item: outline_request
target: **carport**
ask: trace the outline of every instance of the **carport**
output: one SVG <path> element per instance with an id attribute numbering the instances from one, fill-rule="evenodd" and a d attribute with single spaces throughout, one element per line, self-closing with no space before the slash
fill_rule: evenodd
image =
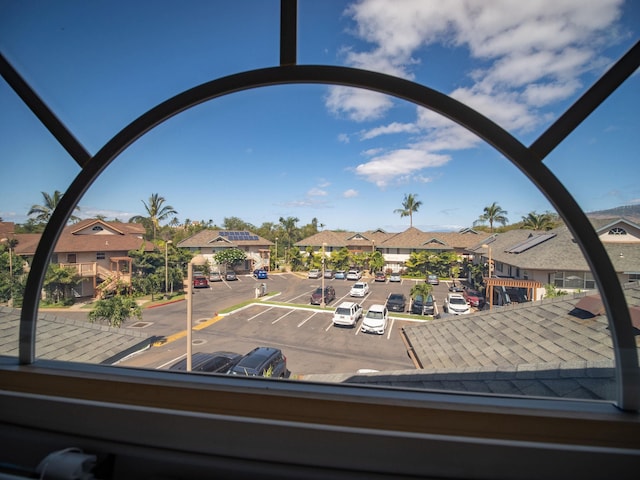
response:
<path id="1" fill-rule="evenodd" d="M 527 289 L 528 295 L 527 295 L 532 301 L 539 300 L 536 296 L 537 289 L 542 288 L 542 283 L 537 281 L 501 278 L 491 278 L 485 277 L 483 280 L 487 290 L 487 296 L 489 300 L 489 309 L 491 309 L 493 304 L 493 287 L 495 286 L 521 288 Z"/>

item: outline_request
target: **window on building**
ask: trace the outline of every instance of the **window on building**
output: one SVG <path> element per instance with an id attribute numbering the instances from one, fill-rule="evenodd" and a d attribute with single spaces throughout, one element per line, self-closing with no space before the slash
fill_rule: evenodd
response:
<path id="1" fill-rule="evenodd" d="M 105 252 L 96 252 L 96 260 L 103 260 L 107 257 L 106 256 Z"/>

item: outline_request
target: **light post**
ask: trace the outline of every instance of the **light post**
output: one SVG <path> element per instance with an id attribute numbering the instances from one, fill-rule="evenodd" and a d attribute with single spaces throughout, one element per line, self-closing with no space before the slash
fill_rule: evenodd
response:
<path id="1" fill-rule="evenodd" d="M 164 296 L 166 300 L 168 297 L 168 245 L 173 243 L 170 239 L 165 242 L 165 294 Z"/>
<path id="2" fill-rule="evenodd" d="M 275 257 L 274 266 L 274 270 L 277 270 L 278 254 L 278 237 L 276 237 L 275 240 Z"/>
<path id="3" fill-rule="evenodd" d="M 1 241 L 7 243 L 9 251 L 9 262 L 10 284 L 10 296 L 8 302 L 8 306 L 11 307 L 13 306 L 13 283 L 12 260 L 12 253 L 13 247 L 12 240 L 4 237 Z"/>
<path id="4" fill-rule="evenodd" d="M 492 308 L 493 292 L 493 285 L 489 285 L 490 280 L 492 275 L 492 257 L 491 246 L 487 244 L 482 244 L 482 248 L 488 248 L 488 279 L 486 287 L 486 296 L 489 297 L 489 310 L 493 309 Z"/>
<path id="5" fill-rule="evenodd" d="M 321 295 L 321 308 L 325 308 L 326 305 L 325 302 L 325 251 L 326 243 L 322 242 L 322 255 L 321 262 L 322 260 L 321 287 L 322 290 Z"/>
<path id="6" fill-rule="evenodd" d="M 187 371 L 190 372 L 192 368 L 192 335 L 193 297 L 193 266 L 196 265 L 201 266 L 206 264 L 206 258 L 201 255 L 197 255 L 191 259 L 191 260 L 188 264 L 188 285 L 186 295 L 187 293 Z"/>

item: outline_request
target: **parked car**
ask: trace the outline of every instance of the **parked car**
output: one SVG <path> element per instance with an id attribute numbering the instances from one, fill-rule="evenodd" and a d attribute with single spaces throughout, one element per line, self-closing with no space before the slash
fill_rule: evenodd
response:
<path id="1" fill-rule="evenodd" d="M 424 315 L 434 315 L 435 311 L 435 303 L 432 295 L 430 294 L 426 296 L 420 295 L 416 295 L 412 302 L 411 309 L 411 313 L 415 314 Z"/>
<path id="2" fill-rule="evenodd" d="M 392 273 L 391 273 L 389 278 L 389 282 L 401 282 L 401 277 L 400 273 L 396 272 Z"/>
<path id="3" fill-rule="evenodd" d="M 343 302 L 335 309 L 333 317 L 333 324 L 337 326 L 349 326 L 353 327 L 362 316 L 363 312 L 361 305 L 354 302 Z"/>
<path id="4" fill-rule="evenodd" d="M 364 317 L 361 328 L 361 331 L 367 333 L 373 333 L 383 335 L 386 329 L 388 321 L 388 310 L 384 305 L 374 304 L 369 309 Z"/>
<path id="5" fill-rule="evenodd" d="M 344 270 L 337 270 L 335 273 L 334 278 L 337 279 L 342 279 L 342 280 L 346 279 L 346 271 Z"/>
<path id="6" fill-rule="evenodd" d="M 316 279 L 321 277 L 321 271 L 318 269 L 311 269 L 308 273 L 308 278 L 311 279 Z"/>
<path id="7" fill-rule="evenodd" d="M 448 287 L 449 292 L 458 293 L 463 293 L 464 291 L 464 289 L 460 283 L 456 283 L 455 280 L 454 280 L 450 286 Z"/>
<path id="8" fill-rule="evenodd" d="M 286 357 L 280 349 L 269 347 L 258 347 L 253 350 L 242 357 L 235 366 L 230 369 L 228 373 L 234 375 L 259 376 L 267 376 L 275 378 L 283 378 L 288 376 Z"/>
<path id="9" fill-rule="evenodd" d="M 367 282 L 356 282 L 352 287 L 350 291 L 350 296 L 355 297 L 363 297 L 369 293 L 369 286 Z"/>
<path id="10" fill-rule="evenodd" d="M 199 275 L 193 277 L 193 287 L 196 288 L 205 288 L 209 286 L 209 285 L 208 281 L 206 277 L 201 275 Z"/>
<path id="11" fill-rule="evenodd" d="M 462 294 L 458 293 L 449 293 L 446 298 L 443 307 L 445 312 L 456 315 L 467 314 L 471 312 L 469 305 Z"/>
<path id="12" fill-rule="evenodd" d="M 195 372 L 218 373 L 226 373 L 238 363 L 243 356 L 238 353 L 221 351 L 212 353 L 200 352 L 193 353 L 192 358 L 192 364 L 191 371 Z M 186 371 L 187 367 L 187 359 L 185 358 L 168 367 L 172 370 Z"/>
<path id="13" fill-rule="evenodd" d="M 434 285 L 439 285 L 439 278 L 437 275 L 433 274 L 429 274 L 427 277 L 427 283 Z"/>
<path id="14" fill-rule="evenodd" d="M 311 295 L 310 303 L 313 305 L 320 305 L 322 298 L 322 287 L 318 287 Z M 335 289 L 331 286 L 326 286 L 324 292 L 324 302 L 325 304 L 329 303 L 335 299 Z"/>
<path id="15" fill-rule="evenodd" d="M 375 275 L 374 280 L 377 282 L 386 282 L 386 275 L 384 272 L 380 271 L 381 272 L 376 272 Z"/>
<path id="16" fill-rule="evenodd" d="M 330 269 L 325 269 L 324 276 L 324 278 L 329 279 L 333 278 L 334 276 L 334 271 Z"/>
<path id="17" fill-rule="evenodd" d="M 227 270 L 226 274 L 225 275 L 225 279 L 228 281 L 233 281 L 237 280 L 237 276 L 235 272 L 232 270 Z"/>
<path id="18" fill-rule="evenodd" d="M 222 281 L 222 276 L 220 272 L 216 271 L 212 271 L 209 275 L 209 282 L 217 282 Z"/>
<path id="19" fill-rule="evenodd" d="M 253 273 L 254 277 L 258 279 L 266 279 L 268 278 L 268 274 L 266 270 L 262 269 L 255 269 Z"/>
<path id="20" fill-rule="evenodd" d="M 346 276 L 346 279 L 349 280 L 354 280 L 356 281 L 361 279 L 362 275 L 360 271 L 358 270 L 349 270 Z"/>
<path id="21" fill-rule="evenodd" d="M 391 293 L 388 297 L 386 302 L 386 306 L 389 311 L 398 312 L 404 312 L 406 308 L 406 297 L 404 294 L 396 293 Z"/>
<path id="22" fill-rule="evenodd" d="M 480 309 L 484 308 L 485 302 L 485 298 L 481 293 L 476 290 L 470 289 L 463 289 L 463 295 L 466 301 L 473 307 Z"/>

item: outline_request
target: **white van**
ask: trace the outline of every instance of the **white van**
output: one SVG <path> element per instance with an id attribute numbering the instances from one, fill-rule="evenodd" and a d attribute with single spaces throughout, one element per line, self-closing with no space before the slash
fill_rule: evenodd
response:
<path id="1" fill-rule="evenodd" d="M 335 310 L 333 318 L 333 324 L 339 326 L 349 326 L 353 327 L 362 316 L 363 312 L 361 305 L 354 302 L 343 302 Z"/>

